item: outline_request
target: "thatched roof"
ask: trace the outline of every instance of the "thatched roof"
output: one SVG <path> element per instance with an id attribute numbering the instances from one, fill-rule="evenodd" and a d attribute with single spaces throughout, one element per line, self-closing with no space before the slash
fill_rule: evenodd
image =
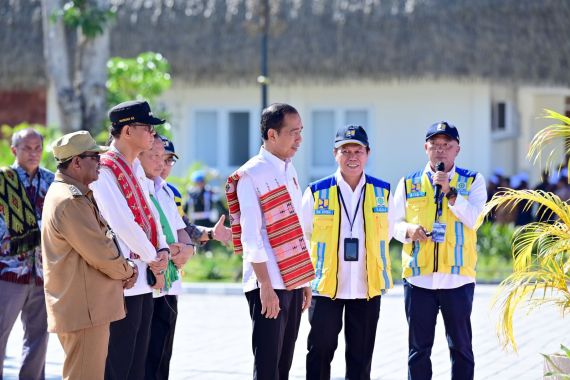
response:
<path id="1" fill-rule="evenodd" d="M 305 82 L 328 83 L 340 80 L 404 80 L 420 78 L 453 78 L 511 83 L 570 86 L 570 1 L 560 0 L 270 0 L 272 12 L 269 73 L 273 83 Z M 119 13 L 112 32 L 112 55 L 131 56 L 149 50 L 160 52 L 171 62 L 174 79 L 183 79 L 195 84 L 220 83 L 229 84 L 254 83 L 259 71 L 259 50 L 258 13 L 260 0 L 110 0 Z M 8 28 L 2 28 L 0 42 L 4 54 L 0 55 L 0 87 L 27 87 L 45 83 L 42 50 L 40 0 L 5 0 L 0 3 L 0 20 L 8 20 Z"/>

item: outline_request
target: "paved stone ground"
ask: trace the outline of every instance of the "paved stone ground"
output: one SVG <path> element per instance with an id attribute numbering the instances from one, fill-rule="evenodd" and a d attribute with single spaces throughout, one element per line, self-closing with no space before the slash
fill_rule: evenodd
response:
<path id="1" fill-rule="evenodd" d="M 190 293 L 180 297 L 178 323 L 171 369 L 171 379 L 238 380 L 251 378 L 252 358 L 250 342 L 250 323 L 245 299 L 236 288 L 208 287 L 203 289 L 196 288 Z M 473 340 L 476 363 L 476 379 L 541 379 L 542 359 L 540 353 L 555 352 L 561 343 L 570 344 L 570 326 L 567 319 L 563 320 L 555 310 L 540 310 L 527 316 L 520 314 L 515 325 L 519 354 L 502 352 L 497 339 L 495 327 L 496 315 L 490 311 L 489 305 L 495 290 L 494 286 L 478 285 L 475 292 L 474 311 L 472 319 L 474 336 Z M 403 303 L 403 289 L 398 286 L 382 299 L 381 313 L 372 368 L 372 379 L 405 379 L 407 343 Z M 432 358 L 435 379 L 450 379 L 449 357 L 441 317 L 438 321 L 436 341 Z M 18 361 L 22 331 L 18 323 L 10 337 L 4 371 L 5 379 L 17 379 Z M 304 365 L 309 324 L 305 315 L 302 322 L 291 372 L 291 379 L 304 379 Z M 56 336 L 51 335 L 46 370 L 47 379 L 59 379 L 63 360 L 63 353 Z M 341 333 L 339 344 L 332 366 L 332 379 L 342 379 L 344 374 L 344 341 Z"/>

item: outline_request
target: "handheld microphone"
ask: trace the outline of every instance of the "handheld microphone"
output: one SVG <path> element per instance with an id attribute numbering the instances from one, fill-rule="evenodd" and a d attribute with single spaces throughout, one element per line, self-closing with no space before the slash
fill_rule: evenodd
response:
<path id="1" fill-rule="evenodd" d="M 441 189 L 442 189 L 441 185 L 437 184 L 435 186 L 435 191 L 434 202 L 437 204 L 439 202 L 441 194 Z M 435 171 L 437 172 L 444 171 L 445 169 L 445 167 L 444 163 L 440 161 L 441 162 L 437 162 L 436 165 Z"/>

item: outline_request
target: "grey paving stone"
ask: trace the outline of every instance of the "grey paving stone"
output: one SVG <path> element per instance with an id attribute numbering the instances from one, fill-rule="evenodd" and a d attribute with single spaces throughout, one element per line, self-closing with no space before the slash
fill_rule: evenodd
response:
<path id="1" fill-rule="evenodd" d="M 250 324 L 246 300 L 237 286 L 195 284 L 185 288 L 186 292 L 179 300 L 179 314 L 171 366 L 171 379 L 222 380 L 238 380 L 251 378 L 253 360 L 251 351 Z M 544 308 L 527 316 L 519 312 L 515 326 L 519 350 L 518 354 L 502 351 L 496 335 L 496 312 L 489 308 L 496 287 L 491 285 L 477 285 L 472 320 L 474 335 L 473 339 L 476 364 L 476 379 L 526 380 L 542 378 L 542 358 L 540 353 L 555 352 L 561 343 L 570 344 L 570 325 L 553 308 Z M 383 298 L 372 368 L 372 379 L 400 380 L 406 378 L 407 330 L 403 306 L 403 289 L 399 285 Z M 436 332 L 436 339 L 432 356 L 434 379 L 450 379 L 449 355 L 442 322 L 439 317 Z M 9 340 L 4 372 L 5 379 L 16 379 L 19 366 L 19 355 L 21 350 L 22 328 L 18 321 Z M 306 346 L 309 324 L 305 315 L 302 322 L 291 372 L 291 379 L 304 379 Z M 50 339 L 46 370 L 47 379 L 60 379 L 63 355 L 57 336 L 53 334 Z M 332 364 L 332 379 L 344 379 L 344 340 L 342 331 L 339 337 L 339 346 Z"/>

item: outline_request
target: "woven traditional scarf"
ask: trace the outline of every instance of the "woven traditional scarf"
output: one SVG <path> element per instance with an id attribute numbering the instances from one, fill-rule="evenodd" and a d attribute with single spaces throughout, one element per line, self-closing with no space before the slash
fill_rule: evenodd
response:
<path id="1" fill-rule="evenodd" d="M 160 204 L 154 195 L 150 194 L 151 201 L 152 201 L 159 214 L 162 230 L 166 238 L 166 241 L 168 245 L 175 243 L 176 241 L 175 237 L 169 222 Z M 165 281 L 164 286 L 162 290 L 167 291 L 171 288 L 173 283 L 179 279 L 178 271 L 175 265 L 172 260 L 169 260 L 164 276 Z"/>
<path id="2" fill-rule="evenodd" d="M 18 176 L 17 172 L 10 168 L 0 168 L 0 213 L 3 217 L 10 235 L 10 246 L 9 251 L 10 256 L 15 256 L 33 249 L 40 245 L 40 232 L 36 218 L 35 210 L 29 199 L 24 187 Z"/>
<path id="3" fill-rule="evenodd" d="M 101 160 L 101 165 L 110 169 L 116 178 L 120 188 L 134 217 L 135 221 L 144 231 L 154 247 L 158 247 L 158 235 L 157 226 L 149 206 L 138 182 L 131 168 L 122 155 L 112 151 L 110 151 L 102 155 Z"/>
<path id="4" fill-rule="evenodd" d="M 294 209 L 290 195 L 284 184 L 258 197 L 259 198 L 265 222 L 269 242 L 274 252 L 281 275 L 286 288 L 291 290 L 310 281 L 315 278 L 314 269 L 307 248 L 299 219 Z M 244 253 L 241 241 L 240 207 L 237 195 L 237 184 L 241 176 L 236 172 L 228 178 L 226 186 L 226 194 L 230 215 L 230 221 L 235 254 Z"/>

